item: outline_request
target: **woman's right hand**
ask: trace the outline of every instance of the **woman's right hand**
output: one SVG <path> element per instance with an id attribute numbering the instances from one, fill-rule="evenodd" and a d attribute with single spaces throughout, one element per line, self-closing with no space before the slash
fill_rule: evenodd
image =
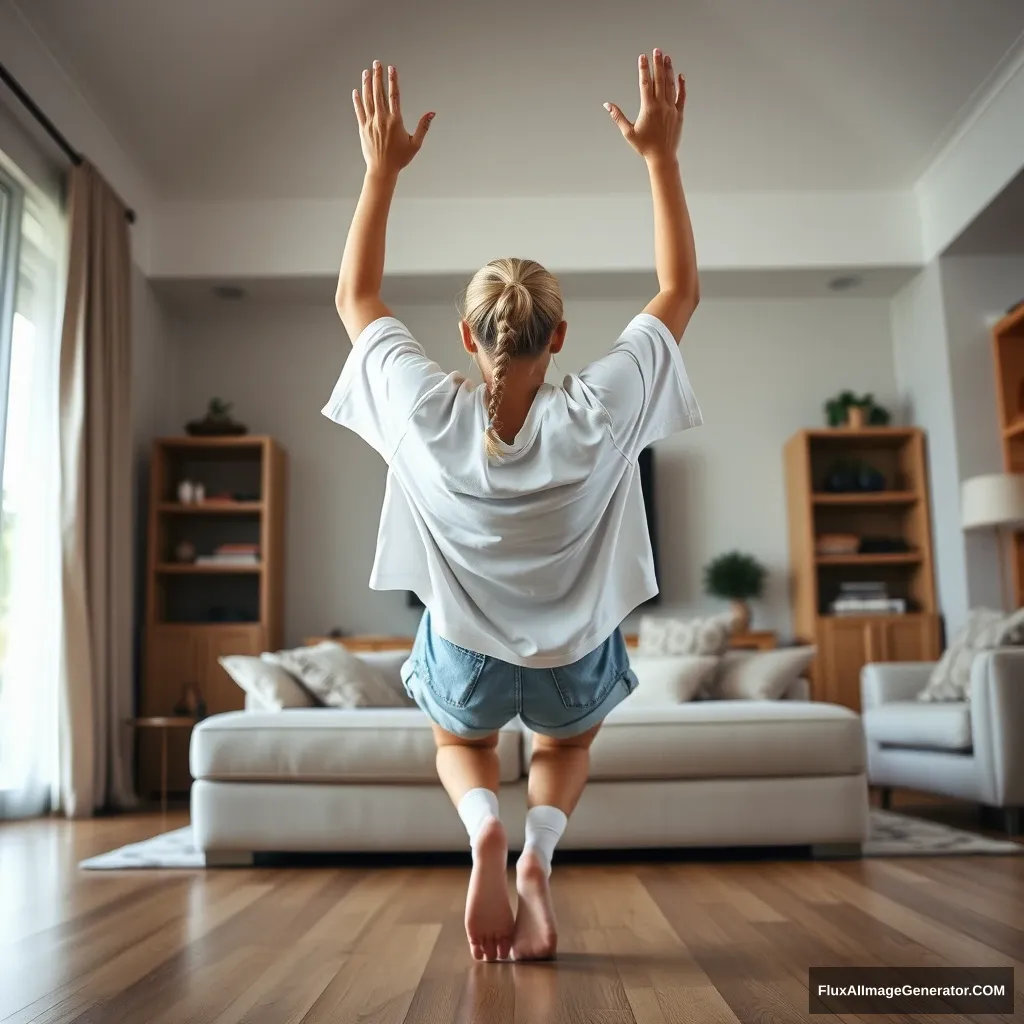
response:
<path id="1" fill-rule="evenodd" d="M 630 122 L 617 105 L 609 103 L 604 104 L 625 139 L 645 160 L 675 159 L 681 136 L 686 95 L 685 80 L 681 74 L 676 75 L 670 58 L 657 48 L 653 52 L 653 74 L 647 55 L 642 53 L 639 58 L 640 112 L 634 124 Z"/>

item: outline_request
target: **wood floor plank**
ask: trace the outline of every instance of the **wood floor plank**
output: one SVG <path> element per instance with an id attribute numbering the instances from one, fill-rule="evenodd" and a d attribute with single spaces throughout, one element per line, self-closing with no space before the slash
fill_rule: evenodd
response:
<path id="1" fill-rule="evenodd" d="M 78 859 L 186 823 L 172 814 L 77 823 L 49 821 L 0 826 L 0 1020 L 5 1024 L 451 1024 L 738 1024 L 819 1020 L 807 1013 L 807 970 L 812 964 L 1014 966 L 1019 1007 L 1024 1006 L 1024 858 L 974 857 L 831 862 L 658 860 L 580 864 L 560 858 L 552 883 L 561 930 L 560 958 L 552 964 L 477 964 L 469 957 L 462 920 L 469 865 L 290 867 L 194 872 L 82 872 Z M 839 1024 L 928 1019 L 846 1014 Z"/>

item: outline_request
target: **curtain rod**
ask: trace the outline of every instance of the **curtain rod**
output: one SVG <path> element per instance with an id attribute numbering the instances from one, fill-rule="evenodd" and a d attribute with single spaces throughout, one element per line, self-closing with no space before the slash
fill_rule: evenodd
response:
<path id="1" fill-rule="evenodd" d="M 0 62 L 0 79 L 39 124 L 72 164 L 79 167 L 83 161 L 83 156 L 71 144 L 51 120 L 7 69 L 4 65 Z M 136 219 L 135 212 L 129 208 L 124 212 L 128 223 L 134 223 Z"/>

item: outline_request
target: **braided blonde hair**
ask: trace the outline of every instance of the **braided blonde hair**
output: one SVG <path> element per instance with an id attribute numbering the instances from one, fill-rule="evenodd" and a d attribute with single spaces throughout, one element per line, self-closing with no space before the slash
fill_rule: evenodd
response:
<path id="1" fill-rule="evenodd" d="M 488 410 L 489 422 L 484 439 L 487 456 L 494 459 L 500 455 L 500 423 L 496 418 L 503 397 L 508 367 L 513 359 L 540 356 L 546 351 L 555 327 L 561 322 L 563 310 L 562 294 L 557 279 L 536 261 L 513 258 L 501 258 L 490 262 L 474 275 L 466 289 L 461 312 L 476 341 L 487 354 L 491 364 Z"/>

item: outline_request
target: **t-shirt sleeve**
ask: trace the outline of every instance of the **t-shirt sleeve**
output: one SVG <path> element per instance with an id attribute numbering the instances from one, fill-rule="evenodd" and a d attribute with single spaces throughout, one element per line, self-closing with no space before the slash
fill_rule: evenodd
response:
<path id="1" fill-rule="evenodd" d="M 580 375 L 580 382 L 591 398 L 603 407 L 609 418 L 614 443 L 627 458 L 635 458 L 642 449 L 660 439 L 702 423 L 702 416 L 691 387 L 678 344 L 664 324 L 650 314 L 640 314 L 629 323 L 608 355 L 587 367 Z"/>
<path id="2" fill-rule="evenodd" d="M 405 433 L 410 418 L 421 401 L 434 389 L 445 384 L 448 378 L 438 365 L 427 357 L 421 345 L 398 319 L 386 317 L 370 323 L 356 339 L 329 400 L 321 412 L 331 420 L 354 431 L 390 462 Z"/>

